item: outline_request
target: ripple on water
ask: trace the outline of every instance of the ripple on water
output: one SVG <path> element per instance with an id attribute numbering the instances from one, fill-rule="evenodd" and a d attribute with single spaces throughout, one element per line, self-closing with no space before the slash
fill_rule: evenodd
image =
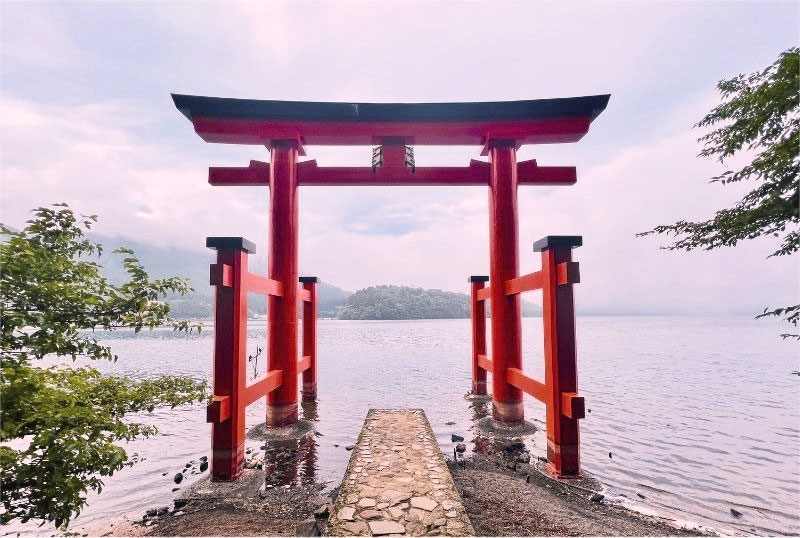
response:
<path id="1" fill-rule="evenodd" d="M 800 378 L 786 374 L 797 366 L 793 344 L 775 337 L 775 326 L 746 318 L 579 317 L 578 322 L 580 388 L 590 411 L 581 426 L 583 466 L 606 484 L 608 495 L 667 515 L 741 533 L 800 533 L 796 504 L 800 496 L 800 459 L 796 450 L 800 432 Z M 354 443 L 369 407 L 424 407 L 444 454 L 453 454 L 452 433 L 465 437 L 469 451 L 486 449 L 487 438 L 472 424 L 489 414 L 488 403 L 464 400 L 470 381 L 470 320 L 371 322 L 320 320 L 318 325 L 319 401 L 313 416 L 315 434 L 303 436 L 303 444 L 264 452 L 261 440 L 247 440 L 251 452 L 265 457 L 264 464 L 287 480 L 315 480 L 335 485 L 341 478 L 350 454 L 344 447 Z M 107 480 L 103 495 L 90 497 L 90 505 L 76 522 L 76 529 L 171 502 L 174 487 L 184 488 L 202 475 L 190 475 L 177 487 L 171 479 L 188 461 L 209 455 L 210 428 L 201 405 L 172 411 L 159 411 L 142 419 L 156 423 L 163 436 L 130 443 L 127 450 L 141 454 L 145 460 Z M 120 359 L 116 364 L 94 364 L 108 371 L 142 377 L 164 372 L 209 378 L 212 352 L 211 330 L 196 337 L 175 337 L 169 331 L 138 335 L 119 333 L 109 340 Z M 524 369 L 534 377 L 543 378 L 541 318 L 526 318 L 523 323 Z M 530 398 L 525 399 L 526 419 L 542 427 L 524 440 L 535 455 L 545 455 L 544 406 Z M 264 344 L 264 322 L 249 322 L 248 354 Z M 266 408 L 262 399 L 247 409 L 248 426 L 263 422 Z M 264 359 L 250 375 L 263 374 Z M 743 516 L 734 519 L 729 510 L 735 507 Z"/>

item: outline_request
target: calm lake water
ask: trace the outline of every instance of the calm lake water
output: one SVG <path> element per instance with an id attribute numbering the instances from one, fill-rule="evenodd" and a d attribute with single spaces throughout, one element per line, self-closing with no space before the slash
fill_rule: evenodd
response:
<path id="1" fill-rule="evenodd" d="M 579 387 L 591 411 L 581 423 L 583 467 L 606 485 L 608 497 L 643 510 L 737 534 L 800 534 L 800 377 L 791 373 L 800 368 L 797 344 L 779 339 L 777 325 L 745 318 L 630 317 L 582 317 L 578 319 Z M 322 321 L 318 323 L 319 399 L 316 409 L 305 410 L 315 416 L 317 433 L 297 449 L 299 461 L 290 466 L 296 480 L 328 481 L 331 488 L 341 479 L 350 454 L 343 447 L 354 442 L 368 408 L 424 408 L 445 454 L 452 454 L 451 433 L 462 434 L 472 450 L 481 441 L 472 421 L 482 412 L 463 397 L 470 385 L 470 320 L 378 321 Z M 188 462 L 210 454 L 210 432 L 202 405 L 175 410 L 162 410 L 141 418 L 159 426 L 161 436 L 131 443 L 128 448 L 144 460 L 107 480 L 103 495 L 91 497 L 88 509 L 73 523 L 73 530 L 98 530 L 116 518 L 140 516 L 148 508 L 169 503 L 174 496 L 172 476 Z M 165 373 L 209 377 L 213 342 L 210 331 L 199 336 L 177 337 L 165 330 L 146 334 L 117 333 L 107 338 L 121 358 L 115 365 L 102 365 L 104 370 L 126 375 L 147 376 Z M 524 370 L 543 380 L 541 318 L 524 319 Z M 545 455 L 544 406 L 526 396 L 526 417 L 541 429 L 526 441 L 534 455 Z M 252 352 L 265 341 L 264 321 L 249 322 L 249 345 Z M 248 408 L 248 428 L 264 421 L 263 399 Z M 180 485 L 184 487 L 205 474 L 192 475 Z M 247 444 L 257 451 L 261 443 L 249 440 Z M 731 507 L 743 514 L 733 518 Z"/>

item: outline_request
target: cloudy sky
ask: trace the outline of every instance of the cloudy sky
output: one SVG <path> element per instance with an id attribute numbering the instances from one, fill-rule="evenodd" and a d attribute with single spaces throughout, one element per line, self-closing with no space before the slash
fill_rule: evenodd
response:
<path id="1" fill-rule="evenodd" d="M 581 234 L 586 245 L 575 253 L 583 268 L 577 301 L 585 312 L 748 312 L 798 299 L 797 259 L 767 259 L 772 243 L 758 240 L 724 252 L 681 254 L 658 250 L 664 240 L 635 238 L 634 233 L 681 218 L 700 218 L 736 200 L 744 191 L 706 182 L 722 165 L 697 158 L 699 133 L 691 125 L 718 101 L 714 83 L 724 77 L 763 68 L 798 40 L 798 2 L 641 2 L 578 3 L 490 2 L 479 3 L 349 2 L 244 3 L 178 2 L 95 3 L 1 2 L 0 15 L 2 222 L 19 227 L 36 204 L 62 201 L 101 217 L 99 233 L 201 251 L 206 235 L 243 235 L 265 246 L 268 192 L 261 188 L 211 188 L 206 182 L 208 165 L 244 165 L 251 159 L 268 159 L 265 147 L 205 144 L 172 105 L 169 92 L 231 97 L 302 100 L 395 102 L 509 100 L 612 93 L 610 104 L 581 143 L 555 146 L 524 146 L 519 159 L 535 158 L 543 165 L 577 165 L 578 185 L 559 188 L 521 187 L 519 200 L 522 272 L 539 268 L 530 244 L 545 234 Z M 306 188 L 301 189 L 301 270 L 350 290 L 384 282 L 465 291 L 467 275 L 488 271 L 487 202 L 484 188 Z M 418 165 L 463 165 L 478 155 L 479 147 L 416 148 Z M 323 165 L 368 165 L 370 148 L 306 148 Z"/>

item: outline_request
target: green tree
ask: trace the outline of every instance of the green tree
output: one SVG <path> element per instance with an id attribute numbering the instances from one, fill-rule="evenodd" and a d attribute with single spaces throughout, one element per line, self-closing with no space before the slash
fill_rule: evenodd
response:
<path id="1" fill-rule="evenodd" d="M 716 158 L 722 163 L 737 154 L 752 155 L 748 163 L 736 170 L 727 170 L 710 180 L 723 185 L 748 181 L 756 184 L 735 206 L 717 211 L 713 217 L 697 222 L 681 220 L 672 224 L 659 226 L 637 235 L 664 234 L 673 235 L 673 242 L 662 248 L 689 251 L 697 249 L 709 250 L 737 245 L 739 241 L 766 236 L 778 238 L 777 248 L 768 257 L 792 255 L 800 248 L 800 199 L 800 160 L 797 155 L 800 148 L 800 96 L 798 92 L 798 74 L 800 63 L 800 49 L 795 47 L 783 52 L 776 61 L 764 70 L 750 74 L 741 74 L 718 83 L 723 101 L 698 122 L 695 127 L 713 129 L 697 140 L 704 145 L 699 156 Z M 757 318 L 772 316 L 782 318 L 796 327 L 800 321 L 800 304 L 765 309 Z M 799 334 L 784 334 L 781 336 L 800 338 Z"/>
<path id="2" fill-rule="evenodd" d="M 126 420 L 126 415 L 203 400 L 206 382 L 171 376 L 142 380 L 104 375 L 92 367 L 47 366 L 46 358 L 67 357 L 72 359 L 117 360 L 111 349 L 95 336 L 94 329 L 112 331 L 123 327 L 138 331 L 171 323 L 178 332 L 192 330 L 187 322 L 172 322 L 168 306 L 160 300 L 167 293 L 185 294 L 191 290 L 186 280 L 179 278 L 151 279 L 132 251 L 118 248 L 128 279 L 117 286 L 103 276 L 99 262 L 103 247 L 83 235 L 97 220 L 96 216 L 77 216 L 64 203 L 36 209 L 23 231 L 14 231 L 0 223 L 0 306 L 0 359 L 3 365 L 0 380 L 0 467 L 2 512 L 0 522 L 5 523 L 15 519 L 49 521 L 64 529 L 85 504 L 88 491 L 102 492 L 103 478 L 134 462 L 116 442 L 157 434 L 155 426 Z"/>

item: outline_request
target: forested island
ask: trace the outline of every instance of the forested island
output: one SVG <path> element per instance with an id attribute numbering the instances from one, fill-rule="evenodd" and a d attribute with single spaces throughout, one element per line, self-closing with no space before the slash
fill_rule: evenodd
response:
<path id="1" fill-rule="evenodd" d="M 348 297 L 342 306 L 337 309 L 336 318 L 346 320 L 391 320 L 414 319 L 447 319 L 470 318 L 469 295 L 439 290 L 389 285 L 380 285 L 359 290 Z M 523 315 L 528 316 L 538 315 L 539 308 L 529 303 L 523 303 Z"/>
<path id="2" fill-rule="evenodd" d="M 470 309 L 467 295 L 458 293 L 401 286 L 387 285 L 380 285 L 359 290 L 348 297 L 343 305 L 338 310 L 336 318 L 348 320 L 380 320 L 469 318 Z"/>

